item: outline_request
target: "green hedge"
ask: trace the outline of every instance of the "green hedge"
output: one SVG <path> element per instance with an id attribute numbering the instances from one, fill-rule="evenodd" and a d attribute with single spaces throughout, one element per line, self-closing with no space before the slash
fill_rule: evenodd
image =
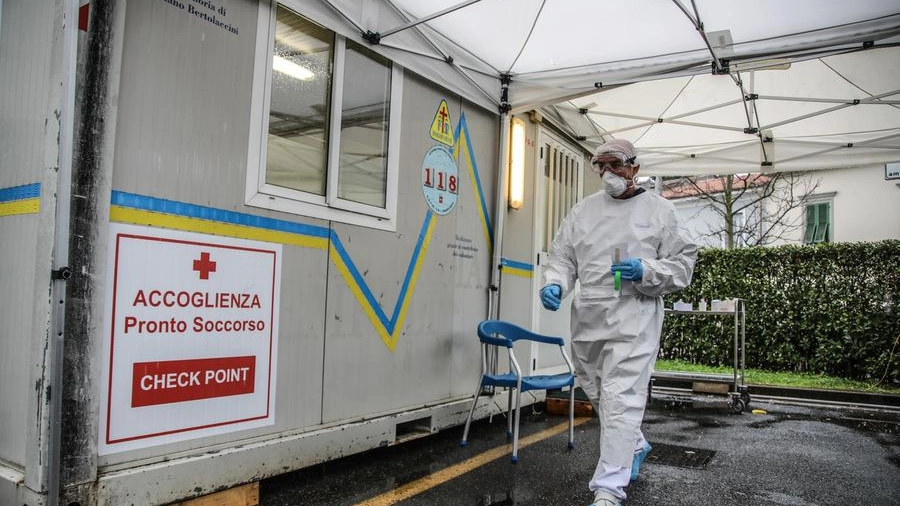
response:
<path id="1" fill-rule="evenodd" d="M 667 308 L 680 299 L 697 305 L 701 298 L 712 299 L 741 298 L 746 304 L 746 367 L 768 370 L 825 374 L 856 380 L 883 380 L 887 383 L 900 383 L 900 348 L 896 344 L 900 338 L 900 239 L 871 243 L 844 243 L 803 246 L 756 247 L 727 250 L 701 249 L 691 286 L 665 298 Z M 725 316 L 676 315 L 668 314 L 665 319 L 659 358 L 681 360 L 711 366 L 732 366 L 734 320 Z"/>

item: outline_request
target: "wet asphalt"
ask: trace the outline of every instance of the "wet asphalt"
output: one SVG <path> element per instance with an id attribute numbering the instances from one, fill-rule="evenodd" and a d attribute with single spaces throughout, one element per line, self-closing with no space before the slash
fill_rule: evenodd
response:
<path id="1" fill-rule="evenodd" d="M 626 506 L 832 506 L 900 506 L 900 415 L 897 410 L 814 407 L 754 401 L 746 412 L 736 415 L 725 405 L 654 398 L 645 415 L 642 431 L 654 447 L 641 469 L 641 477 L 627 488 Z M 492 461 L 486 452 L 507 447 L 505 418 L 496 416 L 473 423 L 467 448 L 460 447 L 461 426 L 391 447 L 381 448 L 262 481 L 260 487 L 260 506 L 356 505 L 375 506 L 588 506 L 593 497 L 586 487 L 596 464 L 600 425 L 595 417 L 585 420 L 575 428 L 575 449 L 568 450 L 565 430 L 520 449 L 518 463 L 512 465 L 507 452 Z M 566 417 L 543 412 L 543 403 L 524 410 L 520 439 L 565 424 Z M 479 465 L 463 473 L 459 468 L 475 460 Z"/>

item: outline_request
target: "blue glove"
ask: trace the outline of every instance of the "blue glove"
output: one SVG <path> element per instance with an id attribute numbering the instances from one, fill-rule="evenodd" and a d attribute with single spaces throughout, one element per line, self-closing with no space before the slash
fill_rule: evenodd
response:
<path id="1" fill-rule="evenodd" d="M 555 311 L 559 309 L 561 300 L 561 287 L 556 284 L 551 284 L 543 287 L 540 291 L 540 298 L 543 305 L 547 310 Z"/>
<path id="2" fill-rule="evenodd" d="M 613 274 L 618 271 L 621 272 L 621 279 L 633 281 L 641 281 L 643 274 L 643 268 L 641 260 L 638 258 L 626 258 L 620 262 L 612 265 L 611 270 Z"/>

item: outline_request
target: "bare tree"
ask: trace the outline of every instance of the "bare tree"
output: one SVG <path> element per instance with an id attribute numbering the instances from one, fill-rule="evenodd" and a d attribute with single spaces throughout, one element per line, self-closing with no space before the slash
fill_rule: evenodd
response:
<path id="1" fill-rule="evenodd" d="M 793 237 L 794 232 L 804 225 L 804 213 L 791 211 L 802 209 L 819 187 L 821 180 L 812 178 L 808 173 L 788 172 L 779 172 L 768 174 L 744 174 L 706 177 L 702 178 L 688 177 L 667 181 L 664 185 L 667 195 L 671 198 L 694 196 L 706 201 L 705 209 L 711 209 L 721 220 L 702 235 L 706 237 L 714 237 L 722 241 L 726 248 L 732 248 L 740 243 L 750 246 L 769 244 L 777 240 Z M 737 216 L 745 216 L 744 220 L 737 220 Z"/>

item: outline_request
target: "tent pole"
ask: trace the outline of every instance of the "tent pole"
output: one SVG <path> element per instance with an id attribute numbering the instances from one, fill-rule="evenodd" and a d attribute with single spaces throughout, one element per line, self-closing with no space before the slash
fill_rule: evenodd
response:
<path id="1" fill-rule="evenodd" d="M 405 24 L 389 30 L 380 34 L 382 38 L 418 25 L 468 6 L 482 0 L 468 0 L 461 3 L 444 9 L 418 19 L 412 20 Z"/>
<path id="2" fill-rule="evenodd" d="M 417 25 L 482 0 L 469 0 L 463 4 L 451 7 L 427 17 L 412 21 L 406 13 L 390 1 L 385 2 L 402 18 L 407 20 L 407 24 L 400 28 L 390 30 L 384 33 L 363 33 L 363 38 L 372 43 L 383 44 L 394 49 L 409 52 L 431 58 L 433 56 L 413 52 L 408 48 L 400 46 L 393 46 L 383 43 L 384 38 L 397 32 L 408 28 L 412 28 L 427 41 L 432 48 L 440 55 L 442 60 L 449 65 L 489 99 L 496 102 L 496 98 L 475 81 L 473 77 L 460 66 L 455 63 L 453 57 L 436 43 L 431 35 Z M 476 55 L 471 55 L 489 66 L 489 64 Z"/>
<path id="3" fill-rule="evenodd" d="M 510 116 L 508 111 L 501 109 L 500 134 L 500 144 L 497 179 L 494 232 L 493 249 L 493 256 L 491 268 L 491 279 L 489 287 L 488 319 L 493 319 L 499 317 L 500 264 L 502 256 L 502 247 L 505 215 L 507 211 L 508 187 L 509 144 Z"/>

